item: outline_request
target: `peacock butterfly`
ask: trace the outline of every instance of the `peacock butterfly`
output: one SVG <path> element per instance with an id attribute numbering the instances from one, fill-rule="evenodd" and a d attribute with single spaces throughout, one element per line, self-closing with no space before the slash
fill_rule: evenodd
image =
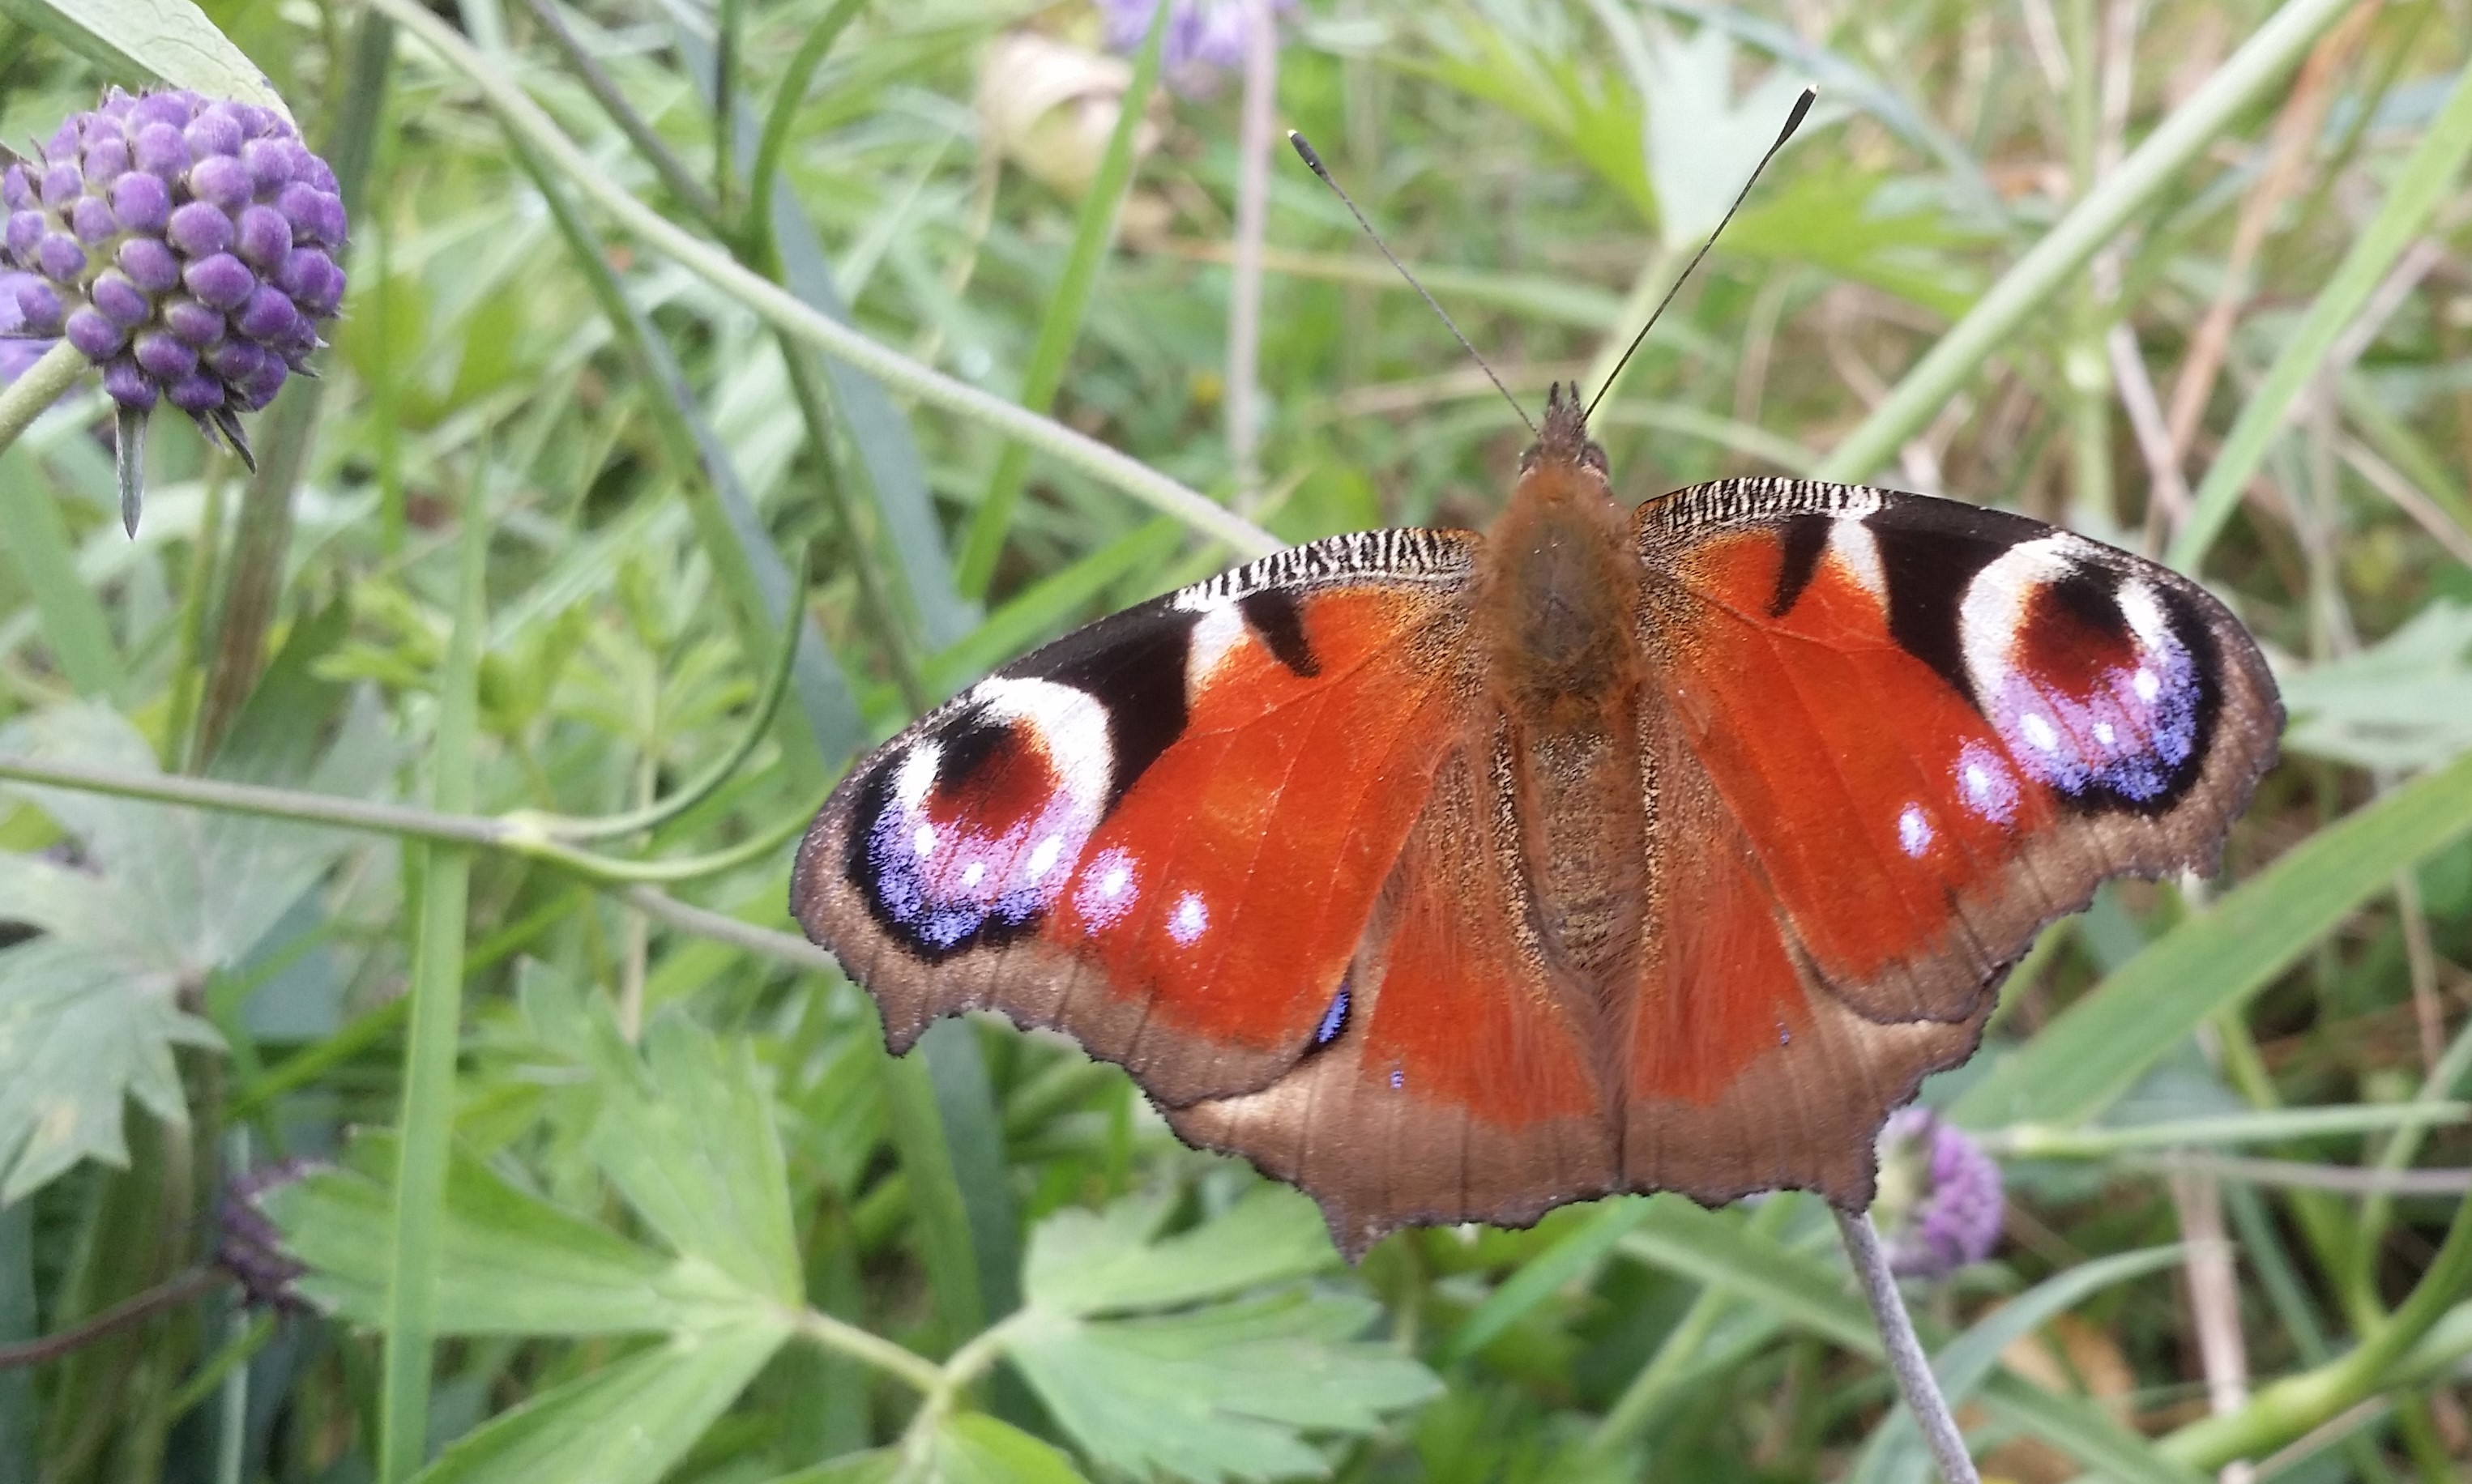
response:
<path id="1" fill-rule="evenodd" d="M 2104 879 L 2207 868 L 2275 751 L 2282 708 L 2254 642 L 2204 589 L 2155 563 L 2029 518 L 1917 494 L 1791 479 L 1728 479 L 1624 508 L 1575 394 L 1556 394 L 1491 532 L 1384 529 L 1306 543 L 1101 620 L 993 672 L 859 762 L 827 800 L 799 847 L 790 903 L 800 923 L 876 1000 L 896 1054 L 939 1017 L 979 1008 L 1062 1032 L 1128 1070 L 1188 1143 L 1234 1153 L 1312 1194 L 1351 1257 L 1396 1226 L 1474 1220 L 1527 1225 L 1554 1206 L 1613 1192 L 1674 1190 L 1713 1205 L 1761 1189 L 1807 1188 L 1850 1210 L 1871 1199 L 1876 1130 L 1928 1074 L 1972 1054 L 2003 977 L 2046 923 L 2083 907 Z"/>

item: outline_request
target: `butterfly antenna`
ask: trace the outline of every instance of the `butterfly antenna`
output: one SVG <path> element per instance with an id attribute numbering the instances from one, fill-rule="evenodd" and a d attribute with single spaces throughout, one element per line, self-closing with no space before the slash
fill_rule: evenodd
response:
<path id="1" fill-rule="evenodd" d="M 1803 123 L 1817 96 L 1817 86 L 1806 86 L 1795 103 L 1782 129 L 1756 166 L 1716 227 L 1677 277 L 1624 352 L 1588 406 L 1581 419 L 1583 425 L 1593 414 L 1595 408 L 1619 378 L 1622 369 L 1640 345 L 1743 204 L 1765 169 Z"/>
<path id="2" fill-rule="evenodd" d="M 1343 187 L 1339 185 L 1315 150 L 1300 132 L 1291 130 L 1287 137 L 1297 153 L 1323 183 L 1336 194 L 1388 261 L 1424 299 L 1517 413 L 1533 435 L 1538 431 L 1535 424 L 1484 357 L 1460 329 L 1452 318 L 1390 248 Z"/>

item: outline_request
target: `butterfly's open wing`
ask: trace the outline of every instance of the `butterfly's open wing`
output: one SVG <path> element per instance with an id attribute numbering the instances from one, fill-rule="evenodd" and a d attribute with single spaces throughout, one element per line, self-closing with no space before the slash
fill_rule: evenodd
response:
<path id="1" fill-rule="evenodd" d="M 981 1007 L 1069 1033 L 1093 1054 L 1124 1064 L 1155 1098 L 1171 1106 L 1261 1088 L 1335 1034 L 1346 1015 L 1339 994 L 1364 928 L 1424 801 L 1462 700 L 1467 536 L 1395 530 L 1338 537 L 1292 550 L 1101 621 L 995 672 L 864 760 L 835 791 L 802 843 L 791 899 L 803 927 L 878 999 L 891 1048 L 903 1051 L 935 1017 Z"/>
<path id="2" fill-rule="evenodd" d="M 1276 1082 L 1257 1093 L 1169 1110 L 1171 1124 L 1190 1142 L 1247 1154 L 1266 1172 L 1295 1183 L 1320 1202 L 1335 1238 L 1352 1257 L 1395 1226 L 1478 1220 L 1525 1225 L 1554 1206 L 1616 1189 L 1611 1057 L 1604 1053 L 1601 1006 L 1551 975 L 1540 956 L 1509 804 L 1515 791 L 1509 750 L 1490 732 L 1457 739 L 1380 898 L 1349 973 L 1350 1001 L 1336 1035 Z"/>
<path id="3" fill-rule="evenodd" d="M 2226 829 L 2273 758 L 2281 710 L 2261 656 L 2234 620 L 2203 590 L 2155 564 L 2023 518 L 1926 497 L 1795 481 L 1754 480 L 1698 486 L 1643 506 L 1634 526 L 1649 572 L 1640 633 L 1667 703 L 1674 806 L 1706 811 L 1701 823 L 1672 820 L 1657 833 L 1665 954 L 1649 967 L 1634 1030 L 1626 1176 L 1710 1196 L 1778 1182 L 1809 1185 L 1851 1204 L 1869 1198 L 1871 1132 L 1923 1073 L 1970 1050 L 1993 983 L 2047 921 L 2083 907 L 2102 879 L 2212 866 Z M 1672 892 L 1710 899 L 1687 908 Z"/>

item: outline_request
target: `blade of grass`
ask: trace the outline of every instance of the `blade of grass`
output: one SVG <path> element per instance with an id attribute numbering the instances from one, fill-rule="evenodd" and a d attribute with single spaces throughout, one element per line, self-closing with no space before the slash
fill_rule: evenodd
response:
<path id="1" fill-rule="evenodd" d="M 1483 1301 L 1452 1337 L 1445 1353 L 1445 1363 L 1455 1364 L 1470 1357 L 1562 1286 L 1591 1269 L 1649 1214 L 1645 1200 L 1620 1199 L 1610 1202 L 1518 1269 Z"/>
<path id="2" fill-rule="evenodd" d="M 1165 38 L 1168 5 L 1160 0 L 1144 42 L 1134 58 L 1132 76 L 1120 102 L 1118 117 L 1077 220 L 1075 233 L 1021 375 L 1020 405 L 1043 415 L 1051 411 L 1072 348 L 1078 339 L 1093 287 L 1112 243 L 1132 177 L 1135 140 L 1158 76 Z M 968 529 L 955 579 L 963 595 L 983 601 L 1010 531 L 1012 513 L 1029 471 L 1030 450 L 1020 442 L 1006 443 Z"/>
<path id="3" fill-rule="evenodd" d="M 1951 1118 L 1971 1129 L 2028 1121 L 2070 1126 L 2093 1119 L 2211 1015 L 2241 1002 L 2270 982 L 2359 905 L 2390 886 L 2394 872 L 2411 866 L 2472 829 L 2472 754 L 2444 769 L 2424 775 L 2313 836 L 2202 912 L 2187 918 L 2045 1025 L 2031 1042 L 1994 1064 L 1952 1107 Z"/>
<path id="4" fill-rule="evenodd" d="M 2294 402 L 2397 259 L 2419 234 L 2472 154 L 2472 66 L 2459 74 L 2448 101 L 2408 156 L 2375 216 L 2357 237 L 2246 403 L 2195 494 L 2191 516 L 2171 543 L 2166 559 L 2183 571 L 2195 571 L 2234 512 L 2240 496 L 2282 430 Z"/>
<path id="5" fill-rule="evenodd" d="M 2324 29 L 2352 5 L 2352 0 L 2290 0 L 2000 278 L 1903 378 L 1884 401 L 1818 463 L 1818 479 L 1861 481 L 1892 459 L 1906 441 L 1923 429 L 1984 362 L 2011 342 L 2027 318 L 2050 303 L 2135 213 L 2165 199 L 2177 177 L 2204 148 L 2282 81 Z"/>
<path id="6" fill-rule="evenodd" d="M 454 1109 L 470 853 L 463 846 L 426 842 L 413 848 L 423 859 L 410 987 L 410 1032 L 407 1038 L 379 1403 L 377 1461 L 380 1484 L 403 1484 L 424 1462 L 428 1426 L 439 1243 Z M 467 485 L 459 550 L 458 613 L 441 674 L 433 755 L 432 805 L 442 813 L 465 813 L 473 801 L 481 639 L 487 623 L 485 579 L 490 525 L 486 444 Z"/>
<path id="7" fill-rule="evenodd" d="M 9 534 L 1 545 L 33 599 L 55 662 L 77 693 L 91 699 L 103 699 L 121 695 L 129 679 L 101 602 L 80 576 L 75 551 L 58 506 L 43 491 L 34 458 L 27 450 L 0 449 L 0 529 Z"/>
<path id="8" fill-rule="evenodd" d="M 745 304 L 761 318 L 869 377 L 982 424 L 1001 436 L 1031 442 L 1036 450 L 1152 506 L 1248 557 L 1277 551 L 1283 543 L 1188 486 L 1059 423 L 1029 412 L 891 350 L 732 260 L 725 253 L 666 220 L 606 177 L 521 89 L 461 36 L 414 0 L 368 0 L 372 8 L 391 16 L 478 89 L 508 129 L 535 145 L 569 180 L 651 247 Z M 869 402 L 850 395 L 850 386 L 838 382 L 844 412 L 866 460 L 869 434 L 885 426 L 869 414 Z M 884 471 L 868 459 L 880 499 L 885 498 Z M 873 403 L 892 417 L 882 387 L 875 387 Z M 897 533 L 905 529 L 889 501 L 886 511 Z M 796 262 L 786 262 L 784 271 L 799 282 Z M 967 627 L 953 624 L 953 638 Z"/>
<path id="9" fill-rule="evenodd" d="M 806 36 L 785 69 L 767 115 L 749 178 L 748 206 L 740 236 L 749 246 L 748 257 L 756 262 L 767 261 L 772 250 L 771 200 L 792 127 L 817 70 L 843 31 L 866 6 L 868 0 L 837 0 Z"/>

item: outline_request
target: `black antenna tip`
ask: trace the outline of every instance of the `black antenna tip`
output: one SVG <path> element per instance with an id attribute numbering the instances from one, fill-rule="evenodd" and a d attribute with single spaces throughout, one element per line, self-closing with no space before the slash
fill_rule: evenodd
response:
<path id="1" fill-rule="evenodd" d="M 1289 142 L 1305 163 L 1319 176 L 1327 177 L 1327 172 L 1319 156 L 1299 130 L 1290 130 L 1287 134 Z"/>
<path id="2" fill-rule="evenodd" d="M 1775 147 L 1780 147 L 1792 137 L 1805 120 L 1818 96 L 1818 89 L 1816 85 L 1807 84 L 1798 96 L 1777 139 Z"/>

